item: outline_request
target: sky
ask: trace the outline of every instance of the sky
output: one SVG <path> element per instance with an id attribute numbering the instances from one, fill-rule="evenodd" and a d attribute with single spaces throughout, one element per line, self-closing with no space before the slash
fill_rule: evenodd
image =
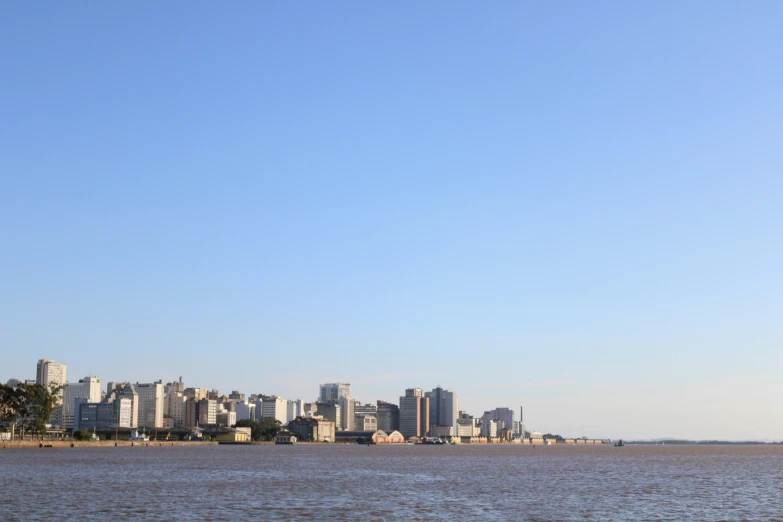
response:
<path id="1" fill-rule="evenodd" d="M 186 385 L 313 400 L 322 382 L 350 382 L 357 401 L 398 400 L 405 388 L 442 386 L 458 392 L 461 408 L 477 416 L 494 407 L 525 408 L 526 428 L 570 436 L 625 438 L 783 439 L 783 102 L 783 5 L 779 2 L 434 2 L 345 2 L 328 4 L 270 2 L 2 3 L 0 16 L 0 380 L 34 378 L 38 358 L 66 362 L 70 382 L 91 374 L 105 381 L 172 381 L 182 376 Z"/>

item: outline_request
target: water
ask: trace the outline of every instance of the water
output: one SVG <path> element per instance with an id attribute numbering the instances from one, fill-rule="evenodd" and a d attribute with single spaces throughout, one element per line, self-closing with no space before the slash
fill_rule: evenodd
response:
<path id="1" fill-rule="evenodd" d="M 340 520 L 550 520 L 783 520 L 783 447 L 741 446 L 575 446 L 532 447 L 511 445 L 483 446 L 376 446 L 300 445 L 296 446 L 265 446 L 86 448 L 0 450 L 0 520 L 82 519 L 87 520 L 129 519 Z"/>

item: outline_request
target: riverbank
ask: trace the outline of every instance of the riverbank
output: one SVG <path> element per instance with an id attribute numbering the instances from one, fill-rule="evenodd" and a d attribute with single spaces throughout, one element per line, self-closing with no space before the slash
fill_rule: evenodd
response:
<path id="1" fill-rule="evenodd" d="M 147 442 L 135 441 L 64 441 L 47 440 L 43 441 L 6 441 L 0 442 L 0 449 L 64 448 L 77 447 L 81 448 L 85 447 L 96 448 L 121 447 L 174 447 L 218 446 L 218 442 L 210 441 L 151 441 Z"/>

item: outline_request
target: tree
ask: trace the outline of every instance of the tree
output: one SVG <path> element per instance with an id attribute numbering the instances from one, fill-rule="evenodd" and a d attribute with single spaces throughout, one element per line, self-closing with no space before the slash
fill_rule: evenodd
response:
<path id="1" fill-rule="evenodd" d="M 46 432 L 46 424 L 51 417 L 57 405 L 59 398 L 58 392 L 64 387 L 52 383 L 49 388 L 39 384 L 19 384 L 16 389 L 21 393 L 21 404 L 18 412 L 21 419 L 23 428 L 29 428 L 33 433 L 37 433 L 42 438 Z"/>
<path id="2" fill-rule="evenodd" d="M 244 419 L 237 422 L 235 427 L 251 427 L 251 439 L 255 441 L 265 440 L 268 441 L 273 440 L 282 427 L 282 423 L 276 419 L 272 418 L 261 418 L 263 419 L 256 420 Z"/>
<path id="3" fill-rule="evenodd" d="M 86 441 L 91 440 L 92 434 L 87 430 L 81 429 L 73 432 L 73 437 L 75 440 L 82 441 Z"/>
<path id="4" fill-rule="evenodd" d="M 15 428 L 19 417 L 19 413 L 23 403 L 22 392 L 19 388 L 0 384 L 0 423 L 6 425 L 10 425 L 11 437 L 14 438 Z"/>

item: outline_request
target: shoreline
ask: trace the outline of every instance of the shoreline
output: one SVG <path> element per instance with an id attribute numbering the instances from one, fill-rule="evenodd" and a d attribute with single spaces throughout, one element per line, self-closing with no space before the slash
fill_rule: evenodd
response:
<path id="1" fill-rule="evenodd" d="M 151 441 L 147 442 L 137 441 L 115 441 L 110 441 L 4 441 L 0 442 L 0 449 L 32 449 L 67 448 L 76 447 L 80 448 L 87 447 L 97 448 L 124 447 L 170 447 L 217 446 L 219 442 L 213 441 Z"/>

